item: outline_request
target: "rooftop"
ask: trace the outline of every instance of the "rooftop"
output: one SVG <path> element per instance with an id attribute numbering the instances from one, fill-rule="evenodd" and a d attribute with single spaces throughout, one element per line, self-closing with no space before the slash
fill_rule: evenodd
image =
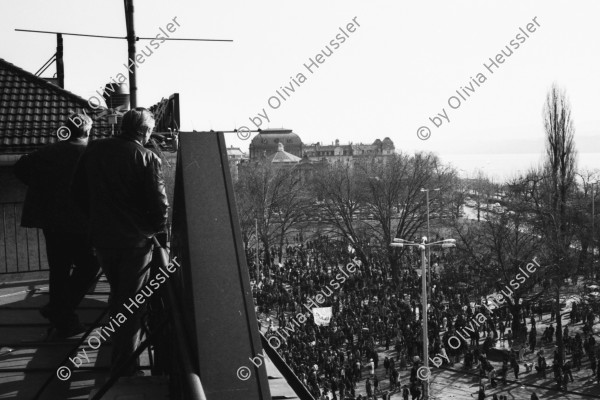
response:
<path id="1" fill-rule="evenodd" d="M 113 132 L 113 127 L 108 120 L 109 110 L 102 106 L 92 108 L 87 100 L 46 80 L 20 68 L 0 58 L 0 154 L 19 154 L 28 153 L 40 147 L 59 141 L 57 131 L 65 122 L 68 116 L 75 112 L 84 112 L 91 117 L 94 122 L 91 133 L 91 139 L 97 139 L 111 136 Z M 156 132 L 166 132 L 170 130 L 179 130 L 179 95 L 176 93 L 150 107 L 156 118 Z M 96 106 L 95 100 L 91 102 Z M 115 125 L 115 131 L 119 128 Z"/>
<path id="2" fill-rule="evenodd" d="M 95 110 L 90 107 L 87 100 L 53 84 L 0 58 L 0 153 L 26 153 L 47 144 L 59 141 L 56 132 L 70 114 L 74 112 L 85 112 L 93 119 L 92 138 L 111 136 L 111 126 L 108 122 L 105 108 L 100 107 Z"/>
<path id="3" fill-rule="evenodd" d="M 278 151 L 268 158 L 271 163 L 281 164 L 285 164 L 298 163 L 301 159 L 301 158 L 289 153 L 285 151 L 283 143 L 279 142 L 278 145 Z"/>

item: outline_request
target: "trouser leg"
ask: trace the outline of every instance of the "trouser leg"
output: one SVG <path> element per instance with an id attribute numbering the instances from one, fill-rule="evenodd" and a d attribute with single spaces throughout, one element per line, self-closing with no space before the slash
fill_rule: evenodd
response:
<path id="1" fill-rule="evenodd" d="M 74 311 L 86 294 L 92 284 L 99 270 L 99 263 L 87 238 L 83 235 L 73 235 L 72 239 L 73 247 L 73 261 L 74 267 L 69 279 L 70 294 L 69 299 L 69 303 Z"/>
<path id="2" fill-rule="evenodd" d="M 140 305 L 133 300 L 138 292 L 143 288 L 149 272 L 141 273 L 151 260 L 152 254 L 152 245 L 141 248 L 113 249 L 101 248 L 97 249 L 98 258 L 111 286 L 111 297 L 110 302 L 111 316 L 116 320 L 122 322 L 112 335 L 113 344 L 111 374 L 114 374 L 136 350 L 139 344 L 141 328 L 141 319 L 145 303 Z M 130 375 L 134 373 L 139 365 L 139 359 L 136 359 L 133 364 L 128 367 L 123 375 Z M 152 293 L 150 288 L 144 288 L 148 295 L 144 294 L 144 298 L 149 297 Z"/>
<path id="3" fill-rule="evenodd" d="M 69 291 L 68 284 L 72 260 L 69 250 L 68 241 L 61 233 L 44 229 L 43 231 L 45 239 L 47 255 L 49 267 L 49 302 L 46 308 L 46 313 L 50 321 L 58 328 L 63 328 L 72 316 L 72 311 L 68 305 L 68 295 Z"/>

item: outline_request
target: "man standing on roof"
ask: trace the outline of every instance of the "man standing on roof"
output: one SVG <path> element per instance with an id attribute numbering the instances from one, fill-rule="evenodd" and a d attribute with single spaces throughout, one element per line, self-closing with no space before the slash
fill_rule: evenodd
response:
<path id="1" fill-rule="evenodd" d="M 69 194 L 69 189 L 77 163 L 85 151 L 92 126 L 92 119 L 84 114 L 77 113 L 71 115 L 57 135 L 62 141 L 44 147 L 28 155 L 21 157 L 14 167 L 15 175 L 28 186 L 25 202 L 23 208 L 21 226 L 26 227 L 41 228 L 45 237 L 47 257 L 50 271 L 49 276 L 49 303 L 40 309 L 40 313 L 52 323 L 49 338 L 65 338 L 83 331 L 75 310 L 94 280 L 99 268 L 90 243 L 86 236 L 88 228 L 87 219 L 74 205 Z"/>
<path id="2" fill-rule="evenodd" d="M 112 371 L 113 376 L 124 365 L 139 345 L 142 309 L 132 314 L 124 309 L 128 306 L 132 309 L 131 300 L 145 285 L 149 272 L 146 268 L 151 261 L 154 235 L 165 245 L 168 210 L 168 203 L 161 168 L 161 162 L 157 155 L 143 146 L 148 142 L 155 123 L 152 113 L 144 108 L 135 108 L 127 112 L 123 117 L 120 135 L 90 143 L 79 164 L 73 184 L 73 193 L 78 203 L 90 214 L 90 235 L 102 268 L 111 286 L 110 306 L 113 317 L 122 312 L 129 317 L 113 334 Z M 129 376 L 138 373 L 139 359 L 127 366 L 124 375 Z M 147 293 L 142 291 L 148 298 L 153 292 L 149 288 Z"/>

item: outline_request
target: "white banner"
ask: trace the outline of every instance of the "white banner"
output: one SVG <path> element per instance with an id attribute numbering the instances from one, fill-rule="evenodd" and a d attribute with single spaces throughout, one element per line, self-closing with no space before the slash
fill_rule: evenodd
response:
<path id="1" fill-rule="evenodd" d="M 313 308 L 312 310 L 315 324 L 319 326 L 323 325 L 328 327 L 331 320 L 332 314 L 332 308 L 330 307 L 323 307 L 321 308 Z"/>

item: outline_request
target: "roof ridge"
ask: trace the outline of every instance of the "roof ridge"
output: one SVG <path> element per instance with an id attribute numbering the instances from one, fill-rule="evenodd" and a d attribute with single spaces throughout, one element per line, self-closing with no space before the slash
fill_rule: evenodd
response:
<path id="1" fill-rule="evenodd" d="M 16 65 L 9 62 L 2 58 L 0 58 L 0 64 L 5 64 L 9 68 L 35 81 L 39 84 L 41 84 L 52 90 L 62 94 L 70 97 L 76 101 L 82 104 L 82 107 L 94 109 L 92 110 L 96 111 L 99 109 L 105 109 L 106 107 L 101 106 L 94 108 L 89 105 L 89 101 L 73 93 L 50 82 L 43 78 L 39 77 L 32 73 L 21 68 Z"/>
<path id="2" fill-rule="evenodd" d="M 273 162 L 277 159 L 278 161 L 289 162 L 299 162 L 302 158 L 295 155 L 284 150 L 279 150 L 267 158 L 272 162 Z"/>

